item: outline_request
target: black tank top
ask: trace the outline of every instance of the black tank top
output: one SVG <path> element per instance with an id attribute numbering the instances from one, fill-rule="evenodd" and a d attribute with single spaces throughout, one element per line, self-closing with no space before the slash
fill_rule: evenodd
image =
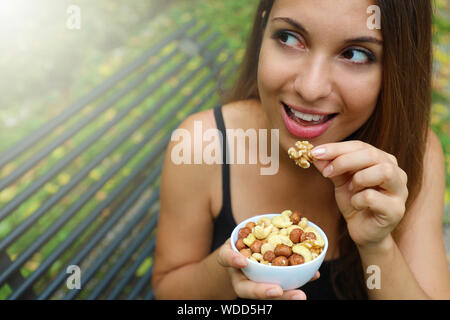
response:
<path id="1" fill-rule="evenodd" d="M 221 105 L 214 107 L 214 114 L 217 127 L 222 134 L 223 139 L 222 150 L 223 161 L 222 170 L 222 187 L 223 199 L 221 211 L 214 221 L 213 232 L 213 239 L 211 249 L 212 252 L 222 245 L 230 236 L 237 224 L 232 213 L 231 205 L 230 186 L 230 170 L 229 165 L 226 160 L 229 153 L 227 143 L 225 126 L 221 109 Z M 320 273 L 320 278 L 304 285 L 301 290 L 305 292 L 308 300 L 325 299 L 339 299 L 334 291 L 331 283 L 330 268 L 331 264 L 338 262 L 338 259 L 332 260 L 324 261 L 319 269 Z"/>

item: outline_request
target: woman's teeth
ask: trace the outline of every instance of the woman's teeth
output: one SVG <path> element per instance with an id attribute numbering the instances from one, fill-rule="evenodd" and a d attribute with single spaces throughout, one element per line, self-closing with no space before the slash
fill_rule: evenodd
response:
<path id="1" fill-rule="evenodd" d="M 310 121 L 318 122 L 316 121 L 321 121 L 327 116 L 321 115 L 315 115 L 302 113 L 298 111 L 291 108 L 288 109 L 298 118 L 303 119 L 301 120 L 312 122 Z"/>

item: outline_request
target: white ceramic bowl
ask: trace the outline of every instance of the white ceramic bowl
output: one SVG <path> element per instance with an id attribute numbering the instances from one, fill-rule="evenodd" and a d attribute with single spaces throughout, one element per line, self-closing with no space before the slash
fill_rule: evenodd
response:
<path id="1" fill-rule="evenodd" d="M 289 290 L 299 288 L 305 284 L 315 275 L 322 263 L 326 254 L 328 247 L 328 240 L 324 232 L 316 225 L 308 220 L 308 226 L 313 226 L 322 236 L 325 242 L 323 250 L 319 256 L 312 260 L 303 264 L 292 266 L 272 266 L 263 264 L 247 259 L 248 263 L 246 267 L 241 269 L 248 279 L 257 282 L 277 284 L 280 285 L 283 290 Z M 231 245 L 234 251 L 240 252 L 236 249 L 235 244 L 238 239 L 238 231 L 250 222 L 257 222 L 260 218 L 265 217 L 272 218 L 278 214 L 265 214 L 252 217 L 238 224 L 231 234 Z"/>

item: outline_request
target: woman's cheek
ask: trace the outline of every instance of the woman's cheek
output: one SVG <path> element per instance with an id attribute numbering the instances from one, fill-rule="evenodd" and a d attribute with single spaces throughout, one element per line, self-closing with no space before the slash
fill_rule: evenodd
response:
<path id="1" fill-rule="evenodd" d="M 341 93 L 344 98 L 345 104 L 349 113 L 369 118 L 375 108 L 379 96 L 381 80 L 377 74 L 373 74 L 372 77 L 364 77 L 364 78 L 351 75 L 341 78 Z"/>
<path id="2" fill-rule="evenodd" d="M 289 64 L 283 59 L 277 53 L 273 48 L 267 49 L 263 47 L 261 51 L 259 59 L 258 74 L 258 84 L 259 88 L 265 91 L 274 93 L 276 92 L 280 92 L 284 83 L 287 81 L 286 76 L 289 69 Z"/>

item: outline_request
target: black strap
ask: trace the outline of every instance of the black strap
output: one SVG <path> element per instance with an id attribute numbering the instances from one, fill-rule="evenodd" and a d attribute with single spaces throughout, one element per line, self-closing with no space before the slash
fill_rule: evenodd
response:
<path id="1" fill-rule="evenodd" d="M 230 176 L 229 161 L 227 161 L 229 152 L 228 151 L 228 146 L 227 142 L 226 129 L 223 117 L 221 107 L 223 106 L 219 105 L 214 108 L 214 114 L 218 130 L 222 133 L 222 157 L 223 161 L 222 168 L 222 194 L 223 192 L 222 201 L 222 210 L 227 210 L 227 212 L 231 213 L 231 207 L 230 184 Z"/>

